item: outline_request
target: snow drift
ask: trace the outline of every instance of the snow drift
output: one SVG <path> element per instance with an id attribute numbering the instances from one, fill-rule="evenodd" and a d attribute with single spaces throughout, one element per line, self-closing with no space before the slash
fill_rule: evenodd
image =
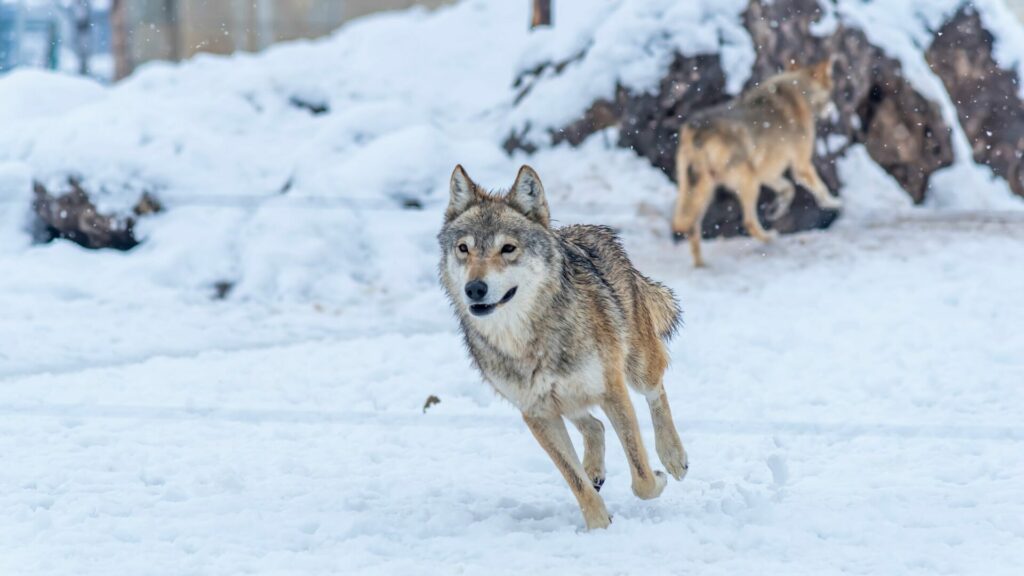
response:
<path id="1" fill-rule="evenodd" d="M 285 44 L 257 55 L 204 56 L 180 65 L 150 64 L 122 83 L 107 89 L 87 80 L 23 70 L 0 79 L 0 102 L 6 128 L 0 133 L 0 208 L 6 228 L 0 250 L 51 259 L 46 246 L 29 246 L 31 240 L 73 235 L 32 213 L 32 182 L 37 182 L 36 206 L 49 206 L 48 214 L 67 214 L 59 198 L 73 183 L 88 194 L 88 209 L 129 231 L 142 243 L 125 259 L 93 254 L 82 258 L 94 270 L 149 270 L 135 279 L 192 293 L 230 284 L 232 297 L 345 300 L 393 294 L 393 287 L 410 281 L 393 263 L 433 261 L 431 238 L 447 195 L 447 178 L 454 163 L 462 162 L 479 182 L 505 185 L 520 162 L 535 163 L 551 191 L 554 211 L 566 220 L 586 219 L 598 209 L 626 231 L 662 237 L 673 193 L 670 179 L 646 160 L 609 144 L 628 141 L 628 127 L 609 124 L 577 148 L 553 143 L 548 135 L 583 115 L 595 101 L 614 98 L 617 90 L 652 95 L 676 59 L 714 58 L 721 70 L 721 95 L 733 94 L 772 65 L 753 43 L 743 18 L 751 6 L 742 0 L 677 3 L 664 0 L 558 1 L 554 28 L 529 33 L 526 3 L 471 0 L 434 12 L 417 10 L 379 15 L 353 22 L 326 40 Z M 927 204 L 934 209 L 1020 208 L 1006 184 L 972 162 L 971 142 L 957 120 L 957 110 L 923 56 L 936 28 L 954 16 L 961 2 L 822 2 L 808 24 L 811 44 L 843 27 L 857 31 L 899 64 L 908 82 L 933 105 L 952 132 L 950 158 L 931 173 Z M 992 59 L 1016 75 L 1012 46 L 1023 46 L 1021 27 L 1008 24 L 999 2 L 976 3 L 982 22 L 996 33 Z M 830 183 L 848 192 L 839 175 L 878 158 L 859 153 L 860 141 L 831 138 Z M 853 214 L 894 194 L 865 187 L 847 200 Z M 531 154 L 504 151 L 510 132 L 530 143 Z M 417 263 L 414 283 L 431 284 L 432 274 Z M 160 211 L 138 208 L 147 197 Z M 105 220 L 78 219 L 86 229 Z M 787 3 L 753 4 L 767 10 Z"/>

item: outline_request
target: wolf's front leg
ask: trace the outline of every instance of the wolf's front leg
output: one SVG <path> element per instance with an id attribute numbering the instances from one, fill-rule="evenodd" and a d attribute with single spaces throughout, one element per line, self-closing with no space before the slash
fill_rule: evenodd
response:
<path id="1" fill-rule="evenodd" d="M 602 422 L 589 413 L 582 416 L 570 419 L 583 436 L 584 444 L 584 451 L 583 466 L 595 489 L 599 492 L 605 481 L 605 443 L 604 439 L 605 431 Z"/>
<path id="2" fill-rule="evenodd" d="M 530 430 L 562 474 L 577 500 L 584 518 L 587 529 L 605 528 L 610 524 L 611 520 L 604 503 L 585 471 L 573 447 L 562 416 L 532 416 L 524 413 L 523 418 Z"/>

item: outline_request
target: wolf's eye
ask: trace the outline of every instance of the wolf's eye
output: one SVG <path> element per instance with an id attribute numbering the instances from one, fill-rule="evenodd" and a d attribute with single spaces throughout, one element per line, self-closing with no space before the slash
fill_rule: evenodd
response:
<path id="1" fill-rule="evenodd" d="M 510 244 L 506 244 L 502 247 L 501 252 L 503 254 L 508 254 L 512 253 L 516 250 L 516 246 Z"/>
<path id="2" fill-rule="evenodd" d="M 459 252 L 465 254 L 469 252 L 469 249 L 466 243 L 462 243 L 458 244 L 457 248 Z"/>

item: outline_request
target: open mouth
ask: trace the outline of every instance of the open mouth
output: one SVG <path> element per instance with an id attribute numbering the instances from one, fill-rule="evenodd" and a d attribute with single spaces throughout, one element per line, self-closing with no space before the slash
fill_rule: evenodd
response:
<path id="1" fill-rule="evenodd" d="M 471 313 L 476 316 L 485 316 L 493 312 L 497 307 L 506 303 L 512 299 L 516 293 L 518 287 L 512 287 L 498 302 L 491 304 L 474 304 L 469 307 Z"/>

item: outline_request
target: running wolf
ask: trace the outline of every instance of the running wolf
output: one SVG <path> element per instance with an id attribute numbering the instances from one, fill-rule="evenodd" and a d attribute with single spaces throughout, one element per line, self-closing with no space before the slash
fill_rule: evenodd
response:
<path id="1" fill-rule="evenodd" d="M 789 169 L 796 181 L 808 189 L 822 208 L 839 210 L 842 202 L 828 192 L 812 163 L 816 119 L 827 116 L 831 112 L 832 60 L 827 59 L 813 66 L 793 69 L 772 77 L 726 104 L 710 108 L 695 115 L 681 128 L 676 163 L 678 194 L 672 225 L 676 239 L 688 236 L 695 267 L 704 265 L 700 250 L 701 222 L 718 186 L 726 186 L 739 196 L 744 226 L 752 237 L 765 242 L 775 237 L 775 232 L 766 232 L 759 223 L 756 207 L 761 184 L 773 188 L 778 196 L 769 217 L 774 220 L 788 212 L 795 193 L 792 183 L 783 175 Z"/>
<path id="2" fill-rule="evenodd" d="M 651 469 L 626 385 L 645 395 L 654 422 L 657 455 L 669 473 L 681 481 L 688 469 L 687 456 L 674 425 L 662 380 L 669 358 L 665 343 L 679 323 L 680 312 L 671 290 L 645 277 L 633 267 L 613 230 L 606 227 L 583 225 L 552 228 L 543 186 L 534 169 L 523 165 L 508 192 L 489 193 L 476 185 L 459 165 L 450 178 L 450 201 L 438 239 L 441 247 L 440 278 L 460 322 L 465 342 L 478 369 L 496 392 L 518 408 L 528 428 L 553 461 L 577 499 L 588 529 L 607 527 L 611 520 L 599 491 L 605 479 L 603 423 L 589 412 L 592 407 L 601 406 L 623 445 L 631 471 L 633 492 L 643 500 L 658 497 L 666 485 L 665 473 Z M 583 435 L 584 453 L 582 463 L 575 451 L 563 418 L 570 420 Z"/>

